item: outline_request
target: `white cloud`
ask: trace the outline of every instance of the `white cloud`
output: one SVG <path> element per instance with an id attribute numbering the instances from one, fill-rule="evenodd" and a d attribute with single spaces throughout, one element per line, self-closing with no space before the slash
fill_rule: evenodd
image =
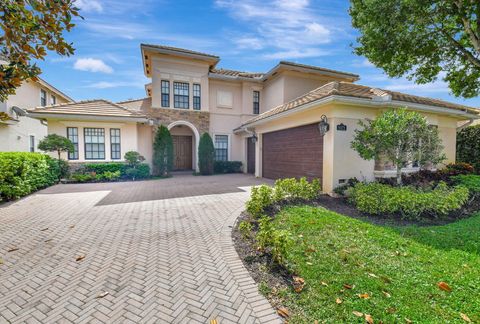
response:
<path id="1" fill-rule="evenodd" d="M 357 67 L 374 67 L 376 66 L 367 59 L 362 59 L 364 60 L 355 60 L 352 64 L 352 66 Z"/>
<path id="2" fill-rule="evenodd" d="M 217 7 L 228 11 L 230 15 L 241 21 L 248 23 L 252 30 L 250 34 L 246 35 L 238 35 L 234 42 L 240 48 L 245 48 L 247 44 L 254 45 L 250 49 L 257 49 L 270 48 L 277 49 L 280 57 L 282 52 L 286 54 L 290 57 L 303 57 L 314 56 L 307 53 L 312 54 L 322 45 L 332 42 L 332 29 L 331 24 L 324 24 L 325 19 L 319 16 L 310 5 L 310 1 L 306 0 L 246 0 L 242 1 L 230 0 L 216 0 Z"/>
<path id="3" fill-rule="evenodd" d="M 115 81 L 111 82 L 109 81 L 99 81 L 101 82 L 96 82 L 88 85 L 86 86 L 87 88 L 106 89 L 123 87 L 127 87 L 144 88 L 144 84 L 135 82 L 131 82 Z"/>
<path id="4" fill-rule="evenodd" d="M 76 0 L 75 3 L 75 5 L 83 11 L 88 12 L 103 12 L 103 7 L 101 3 L 99 1 L 95 0 Z"/>
<path id="5" fill-rule="evenodd" d="M 77 59 L 75 63 L 74 64 L 74 69 L 79 70 L 93 72 L 111 73 L 113 72 L 113 68 L 104 63 L 103 61 L 99 59 L 89 58 L 80 58 L 82 59 Z"/>
<path id="6" fill-rule="evenodd" d="M 437 81 L 432 83 L 424 84 L 416 84 L 412 81 L 404 80 L 399 80 L 398 82 L 392 81 L 392 83 L 383 87 L 385 89 L 394 91 L 414 93 L 420 95 L 426 93 L 449 93 L 450 90 L 447 84 L 443 81 Z"/>

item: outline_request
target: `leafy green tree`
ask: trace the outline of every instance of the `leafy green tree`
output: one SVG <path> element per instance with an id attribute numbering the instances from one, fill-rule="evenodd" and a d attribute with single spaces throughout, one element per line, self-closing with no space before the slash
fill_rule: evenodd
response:
<path id="1" fill-rule="evenodd" d="M 213 143 L 211 136 L 207 133 L 203 133 L 201 137 L 199 143 L 198 153 L 199 159 L 198 163 L 199 163 L 200 174 L 205 175 L 209 175 L 213 174 L 214 170 L 215 149 Z"/>
<path id="2" fill-rule="evenodd" d="M 58 160 L 61 160 L 61 152 L 74 151 L 74 146 L 72 142 L 68 138 L 55 134 L 50 134 L 40 141 L 38 145 L 38 149 L 48 152 L 57 152 L 58 156 Z"/>
<path id="3" fill-rule="evenodd" d="M 160 125 L 157 129 L 153 145 L 153 159 L 154 171 L 157 175 L 164 176 L 168 175 L 171 171 L 173 167 L 173 143 L 171 135 L 168 129 L 164 125 Z"/>
<path id="4" fill-rule="evenodd" d="M 72 17 L 79 16 L 79 9 L 74 6 L 75 0 L 1 0 L 0 5 L 0 27 L 2 31 L 0 35 L 0 101 L 5 101 L 8 96 L 15 93 L 15 88 L 19 87 L 24 80 L 33 79 L 41 73 L 40 68 L 31 60 L 43 60 L 49 51 L 53 51 L 62 56 L 68 56 L 74 53 L 74 47 L 63 38 L 63 33 L 70 30 L 76 25 L 72 23 Z"/>
<path id="5" fill-rule="evenodd" d="M 363 159 L 370 160 L 374 159 L 392 162 L 396 168 L 396 172 L 397 184 L 402 185 L 401 169 L 416 161 L 422 167 L 438 164 L 446 158 L 442 152 L 443 146 L 439 137 L 437 127 L 433 127 L 428 124 L 426 118 L 419 113 L 402 109 L 393 109 L 385 112 L 374 120 L 360 121 L 359 124 L 362 129 L 355 130 L 355 135 L 354 139 L 351 143 L 351 147 L 358 152 Z"/>
<path id="6" fill-rule="evenodd" d="M 361 35 L 357 39 L 359 44 L 355 49 L 356 54 L 365 56 L 372 63 L 383 70 L 391 77 L 405 76 L 419 84 L 424 84 L 435 81 L 439 76 L 444 77 L 455 96 L 474 97 L 480 94 L 480 1 L 469 0 L 351 0 L 350 12 L 353 26 L 358 29 Z"/>
<path id="7" fill-rule="evenodd" d="M 129 151 L 124 154 L 124 158 L 126 162 L 127 162 L 129 166 L 134 168 L 136 167 L 144 161 L 145 161 L 145 158 L 139 153 L 135 151 Z"/>

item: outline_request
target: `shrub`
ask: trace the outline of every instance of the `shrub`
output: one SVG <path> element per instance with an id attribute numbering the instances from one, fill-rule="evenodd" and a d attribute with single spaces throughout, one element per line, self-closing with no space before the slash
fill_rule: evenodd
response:
<path id="1" fill-rule="evenodd" d="M 214 170 L 214 164 L 215 152 L 213 143 L 212 139 L 208 133 L 204 133 L 201 137 L 199 142 L 198 155 L 199 159 L 198 164 L 199 164 L 200 174 L 205 175 L 209 175 L 213 174 Z"/>
<path id="2" fill-rule="evenodd" d="M 117 180 L 120 178 L 121 174 L 119 170 L 113 172 L 107 171 L 101 174 L 97 174 L 95 178 L 96 180 L 113 181 Z"/>
<path id="3" fill-rule="evenodd" d="M 401 215 L 402 218 L 409 219 L 418 219 L 422 217 L 442 217 L 447 215 L 451 212 L 460 209 L 467 202 L 469 193 L 467 188 L 460 186 L 453 188 L 449 188 L 444 182 L 440 182 L 434 189 L 425 191 L 411 187 L 393 187 L 389 185 L 374 182 L 369 184 L 359 183 L 348 190 L 351 202 L 355 204 L 356 208 L 361 211 L 374 215 Z"/>
<path id="4" fill-rule="evenodd" d="M 350 188 L 356 185 L 359 181 L 355 176 L 354 178 L 352 178 L 348 179 L 346 183 L 342 184 L 334 189 L 333 192 L 341 196 L 345 196 L 345 192 Z"/>
<path id="5" fill-rule="evenodd" d="M 449 176 L 452 176 L 464 174 L 469 174 L 473 173 L 475 169 L 474 168 L 471 164 L 462 162 L 458 162 L 456 163 L 452 163 L 448 164 L 445 168 L 440 171 Z"/>
<path id="6" fill-rule="evenodd" d="M 97 175 L 93 172 L 89 173 L 75 173 L 71 175 L 71 179 L 77 182 L 83 183 L 84 182 L 89 182 L 93 181 L 97 179 Z"/>
<path id="7" fill-rule="evenodd" d="M 271 221 L 268 217 L 262 217 L 259 221 L 259 230 L 256 236 L 256 240 L 259 248 L 266 250 L 271 253 L 274 260 L 280 264 L 285 265 L 286 256 L 293 243 L 293 239 L 290 233 L 286 230 L 279 230 L 275 229 Z"/>
<path id="8" fill-rule="evenodd" d="M 263 185 L 252 188 L 250 199 L 246 204 L 247 211 L 255 217 L 259 217 L 264 213 L 266 209 L 274 203 L 277 203 L 286 200 L 311 200 L 317 198 L 320 193 L 321 188 L 319 180 L 315 179 L 310 182 L 309 183 L 305 177 L 298 179 L 292 178 L 280 179 L 275 182 L 275 186 L 273 188 L 269 186 Z"/>
<path id="9" fill-rule="evenodd" d="M 258 186 L 252 187 L 250 199 L 246 204 L 246 208 L 249 213 L 255 217 L 260 217 L 264 213 L 265 209 L 273 203 L 273 188 L 269 186 L 265 185 Z"/>
<path id="10" fill-rule="evenodd" d="M 47 155 L 38 153 L 18 152 L 0 152 L 0 200 L 9 200 L 19 198 L 39 189 L 46 187 L 55 183 L 59 176 L 59 169 L 58 164 L 54 169 L 53 165 L 56 161 Z"/>
<path id="11" fill-rule="evenodd" d="M 125 176 L 133 180 L 140 179 L 144 179 L 149 177 L 150 175 L 150 168 L 148 164 L 146 163 L 142 163 L 133 168 L 134 167 L 127 168 L 125 172 Z"/>
<path id="12" fill-rule="evenodd" d="M 246 221 L 242 221 L 241 223 L 240 221 L 239 227 L 238 227 L 241 234 L 242 234 L 243 238 L 250 238 L 253 229 L 253 225 L 250 222 Z"/>
<path id="13" fill-rule="evenodd" d="M 49 167 L 51 171 L 51 176 L 55 178 L 51 179 L 55 182 L 59 179 L 68 178 L 70 173 L 70 168 L 68 162 L 62 159 L 58 160 L 50 158 L 46 160 L 48 161 Z"/>
<path id="14" fill-rule="evenodd" d="M 129 151 L 125 153 L 124 158 L 127 163 L 130 167 L 134 167 L 137 166 L 144 161 L 145 161 L 145 158 L 137 152 L 135 151 Z"/>
<path id="15" fill-rule="evenodd" d="M 58 156 L 58 160 L 62 159 L 61 158 L 61 152 L 73 151 L 74 147 L 73 143 L 67 138 L 56 134 L 50 134 L 40 141 L 38 145 L 38 149 L 47 152 L 56 152 Z"/>
<path id="16" fill-rule="evenodd" d="M 472 196 L 478 196 L 480 193 L 480 175 L 475 175 L 472 174 L 468 175 L 460 175 L 452 177 L 453 182 L 458 185 L 460 185 L 467 188 Z"/>
<path id="17" fill-rule="evenodd" d="M 232 173 L 241 173 L 242 171 L 242 162 L 240 161 L 214 161 L 214 172 L 217 173 L 223 174 Z"/>
<path id="18" fill-rule="evenodd" d="M 458 132 L 456 139 L 457 141 L 456 158 L 458 162 L 465 162 L 473 165 L 476 171 L 476 172 L 480 172 L 480 125 L 473 126 L 467 127 Z"/>
<path id="19" fill-rule="evenodd" d="M 121 175 L 125 174 L 125 169 L 126 171 L 127 166 L 125 163 L 119 162 L 103 162 L 99 163 L 88 163 L 84 165 L 84 171 L 87 172 L 93 172 L 97 174 L 102 174 L 106 172 L 115 172 L 119 171 Z"/>
<path id="20" fill-rule="evenodd" d="M 154 173 L 157 175 L 164 176 L 169 174 L 173 168 L 173 141 L 169 130 L 164 125 L 160 125 L 156 132 L 156 133 L 153 145 L 153 157 Z"/>

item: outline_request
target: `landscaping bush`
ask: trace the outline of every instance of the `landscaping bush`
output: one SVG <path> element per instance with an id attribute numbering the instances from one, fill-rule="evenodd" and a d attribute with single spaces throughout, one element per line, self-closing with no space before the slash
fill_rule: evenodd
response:
<path id="1" fill-rule="evenodd" d="M 170 173 L 173 168 L 173 142 L 169 129 L 163 125 L 160 125 L 156 132 L 153 145 L 153 156 L 154 174 L 161 176 L 166 176 Z"/>
<path id="2" fill-rule="evenodd" d="M 467 188 L 472 196 L 478 196 L 480 193 L 480 175 L 476 175 L 470 174 L 472 175 L 460 175 L 452 177 L 453 182 L 458 185 L 460 185 Z"/>
<path id="3" fill-rule="evenodd" d="M 75 173 L 71 175 L 71 179 L 77 182 L 83 183 L 86 182 L 91 182 L 96 180 L 97 178 L 96 174 L 93 172 L 89 173 Z"/>
<path id="4" fill-rule="evenodd" d="M 346 191 L 350 188 L 356 185 L 359 181 L 356 177 L 352 178 L 349 178 L 346 183 L 342 184 L 334 189 L 333 192 L 341 196 L 344 196 Z"/>
<path id="5" fill-rule="evenodd" d="M 458 162 L 465 162 L 471 164 L 475 169 L 478 174 L 480 171 L 480 125 L 476 125 L 474 126 L 466 127 L 457 133 L 456 139 L 457 141 L 456 158 Z"/>
<path id="6" fill-rule="evenodd" d="M 275 203 L 278 203 L 284 201 L 292 201 L 300 199 L 303 200 L 311 200 L 317 198 L 320 193 L 321 187 L 318 179 L 315 179 L 310 182 L 304 177 L 300 179 L 290 178 L 276 180 L 274 188 L 266 185 L 257 186 L 252 188 L 250 199 L 246 204 L 246 208 L 249 213 L 255 217 L 260 217 L 268 207 Z"/>
<path id="7" fill-rule="evenodd" d="M 20 152 L 0 152 L 0 200 L 9 200 L 19 198 L 37 190 L 46 187 L 55 183 L 59 176 L 59 167 L 52 167 L 54 163 L 59 163 L 47 155 L 38 153 Z"/>
<path id="8" fill-rule="evenodd" d="M 427 217 L 440 218 L 446 216 L 451 212 L 459 209 L 466 204 L 469 194 L 468 189 L 461 186 L 450 188 L 444 182 L 440 182 L 433 190 L 422 190 L 411 187 L 393 187 L 389 185 L 374 182 L 368 184 L 360 183 L 349 189 L 349 199 L 355 205 L 358 210 L 374 215 L 379 215 L 392 216 L 399 215 L 403 218 L 416 220 L 423 217 Z"/>
<path id="9" fill-rule="evenodd" d="M 221 174 L 234 173 L 241 173 L 242 171 L 242 162 L 240 161 L 215 161 L 214 164 L 214 172 L 217 173 Z"/>
<path id="10" fill-rule="evenodd" d="M 101 174 L 97 174 L 95 178 L 96 180 L 105 181 L 115 181 L 119 179 L 121 175 L 120 171 L 118 170 L 113 172 L 107 171 Z"/>
<path id="11" fill-rule="evenodd" d="M 271 253 L 273 259 L 280 264 L 285 265 L 286 256 L 294 241 L 290 233 L 286 230 L 279 230 L 274 227 L 270 218 L 266 217 L 262 217 L 259 221 L 259 231 L 257 232 L 256 239 L 259 248 L 263 250 L 267 250 L 267 252 Z"/>
<path id="12" fill-rule="evenodd" d="M 214 170 L 214 165 L 215 151 L 212 139 L 208 133 L 204 133 L 201 137 L 199 143 L 198 154 L 199 158 L 199 162 L 198 162 L 201 175 L 209 175 L 213 174 Z"/>
<path id="13" fill-rule="evenodd" d="M 149 177 L 150 175 L 150 168 L 148 164 L 146 163 L 142 163 L 134 167 L 136 168 L 132 167 L 127 168 L 125 172 L 125 176 L 134 180 L 139 179 L 144 179 Z"/>
<path id="14" fill-rule="evenodd" d="M 126 164 L 122 162 L 102 162 L 100 163 L 88 163 L 84 165 L 84 171 L 87 172 L 93 172 L 97 174 L 102 174 L 106 172 L 120 172 L 121 175 L 125 175 L 126 167 L 127 169 L 127 164 Z"/>

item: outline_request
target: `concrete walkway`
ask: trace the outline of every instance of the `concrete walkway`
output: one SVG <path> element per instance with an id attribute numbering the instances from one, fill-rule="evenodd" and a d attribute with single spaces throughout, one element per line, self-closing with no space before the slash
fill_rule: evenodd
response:
<path id="1" fill-rule="evenodd" d="M 0 323 L 42 323 L 65 322 L 88 323 L 207 323 L 214 318 L 220 323 L 279 323 L 280 320 L 266 299 L 259 294 L 256 286 L 235 251 L 230 234 L 235 220 L 244 207 L 249 194 L 237 187 L 260 183 L 252 177 L 241 175 L 224 175 L 207 177 L 181 176 L 169 179 L 130 183 L 55 186 L 12 204 L 0 207 L 0 256 L 3 262 L 0 266 Z M 197 190 L 195 196 L 187 191 L 202 181 L 204 190 Z M 165 192 L 187 188 L 175 198 Z M 148 182 L 146 188 L 139 190 L 139 184 Z M 125 202 L 118 202 L 119 196 L 124 196 Z M 158 194 L 152 196 L 153 187 Z"/>

